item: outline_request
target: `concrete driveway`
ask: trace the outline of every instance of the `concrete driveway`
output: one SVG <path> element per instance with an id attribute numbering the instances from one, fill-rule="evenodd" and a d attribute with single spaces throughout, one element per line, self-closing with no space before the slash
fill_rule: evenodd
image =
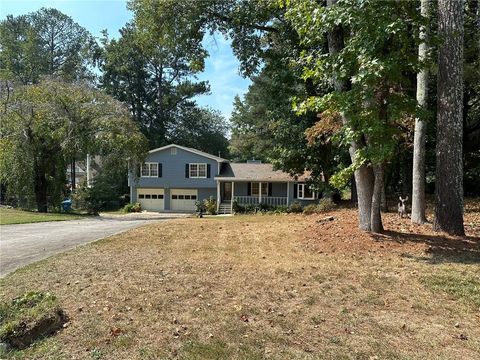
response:
<path id="1" fill-rule="evenodd" d="M 0 226 L 0 273 L 1 277 L 23 266 L 75 247 L 84 244 L 100 239 L 149 223 L 175 218 L 189 216 L 185 214 L 176 214 L 140 213 L 142 214 L 100 216 L 92 219 L 47 222 L 24 224 L 4 225 Z"/>

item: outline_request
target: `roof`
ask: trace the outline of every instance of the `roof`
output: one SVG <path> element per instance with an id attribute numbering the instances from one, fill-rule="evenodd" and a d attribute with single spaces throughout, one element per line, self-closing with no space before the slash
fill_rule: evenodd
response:
<path id="1" fill-rule="evenodd" d="M 220 175 L 216 176 L 215 179 L 224 180 L 233 180 L 256 181 L 305 181 L 310 177 L 310 173 L 306 172 L 300 176 L 294 177 L 287 173 L 280 170 L 274 170 L 273 165 L 264 163 L 228 163 L 223 166 Z"/>
<path id="2" fill-rule="evenodd" d="M 178 145 L 174 144 L 170 144 L 159 148 L 154 149 L 149 151 L 149 153 L 153 153 L 171 148 L 171 147 L 175 147 L 192 153 L 212 159 L 217 161 L 218 162 L 228 162 L 228 160 L 222 158 L 217 156 L 212 155 L 208 153 L 195 149 Z"/>

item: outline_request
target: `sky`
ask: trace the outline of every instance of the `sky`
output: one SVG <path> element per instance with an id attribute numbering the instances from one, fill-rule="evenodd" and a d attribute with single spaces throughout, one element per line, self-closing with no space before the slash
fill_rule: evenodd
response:
<path id="1" fill-rule="evenodd" d="M 120 36 L 118 30 L 127 22 L 132 19 L 132 14 L 126 9 L 126 1 L 121 0 L 0 0 L 0 20 L 9 15 L 20 15 L 35 11 L 43 7 L 50 7 L 55 8 L 69 16 L 76 22 L 91 32 L 93 36 L 100 37 L 101 30 L 107 29 L 111 38 Z M 211 88 L 211 94 L 197 97 L 197 102 L 202 106 L 207 106 L 220 111 L 228 120 L 233 107 L 233 102 L 235 95 L 243 95 L 247 90 L 251 80 L 242 78 L 239 74 L 239 62 L 233 54 L 229 42 L 218 34 L 214 38 L 210 37 L 204 39 L 204 44 L 210 55 L 206 60 L 204 72 L 197 77 L 201 80 L 208 80 Z"/>

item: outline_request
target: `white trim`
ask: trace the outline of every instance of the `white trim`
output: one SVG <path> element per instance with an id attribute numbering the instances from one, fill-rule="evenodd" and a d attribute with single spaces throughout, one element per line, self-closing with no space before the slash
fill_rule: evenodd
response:
<path id="1" fill-rule="evenodd" d="M 141 164 L 140 173 L 140 177 L 143 178 L 158 178 L 159 170 L 158 162 L 145 162 Z M 149 171 L 148 171 L 150 175 L 143 175 L 143 169 L 144 165 L 148 165 L 146 164 L 150 165 L 155 164 L 157 168 L 157 175 L 151 175 L 151 169 L 149 166 Z"/>
<path id="2" fill-rule="evenodd" d="M 198 179 L 207 178 L 208 174 L 208 164 L 206 163 L 188 163 L 189 165 L 189 178 Z M 192 165 L 196 165 L 197 167 L 197 171 L 196 169 L 197 176 L 192 176 L 191 173 L 192 169 L 191 168 Z M 205 176 L 201 176 L 197 175 L 200 174 L 200 165 L 204 165 L 205 167 Z"/>
<path id="3" fill-rule="evenodd" d="M 290 182 L 287 182 L 287 206 L 291 205 L 290 204 Z"/>
<path id="4" fill-rule="evenodd" d="M 312 191 L 312 197 L 305 197 L 305 187 L 308 185 L 304 183 L 298 183 L 297 186 L 297 199 L 306 200 L 315 200 L 316 198 L 316 192 L 310 189 L 310 186 L 308 189 Z M 301 194 L 302 192 L 302 196 L 300 198 L 300 187 L 302 187 Z"/>
<path id="5" fill-rule="evenodd" d="M 169 148 L 174 147 L 205 157 L 215 160 L 218 162 L 229 162 L 229 161 L 220 157 L 216 156 L 194 149 L 174 144 L 170 144 L 159 148 L 153 149 L 148 152 L 149 154 L 160 151 L 165 150 Z"/>

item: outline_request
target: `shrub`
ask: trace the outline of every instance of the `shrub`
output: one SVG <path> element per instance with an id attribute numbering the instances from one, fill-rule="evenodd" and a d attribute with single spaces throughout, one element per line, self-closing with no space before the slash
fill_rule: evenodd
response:
<path id="1" fill-rule="evenodd" d="M 59 306 L 58 301 L 55 296 L 49 293 L 33 292 L 28 292 L 22 296 L 14 299 L 10 302 L 0 304 L 0 342 L 4 343 L 9 347 L 18 349 L 22 349 L 28 346 L 33 342 L 40 338 L 48 335 L 61 328 L 66 319 L 64 312 Z"/>
<path id="2" fill-rule="evenodd" d="M 303 212 L 306 215 L 315 214 L 327 212 L 335 208 L 335 204 L 331 198 L 322 198 L 319 202 L 318 204 L 310 204 L 304 207 Z"/>
<path id="3" fill-rule="evenodd" d="M 306 205 L 303 209 L 303 214 L 308 215 L 315 214 L 319 212 L 318 205 L 319 204 L 308 204 L 310 205 Z"/>
<path id="4" fill-rule="evenodd" d="M 204 199 L 204 205 L 205 209 L 208 214 L 215 215 L 216 213 L 217 204 L 215 199 L 212 197 L 208 198 L 210 199 Z"/>
<path id="5" fill-rule="evenodd" d="M 293 213 L 301 213 L 303 210 L 302 205 L 298 202 L 293 202 L 290 206 L 288 212 Z"/>
<path id="6" fill-rule="evenodd" d="M 138 203 L 133 204 L 129 203 L 131 204 L 126 204 L 123 209 L 124 212 L 126 213 L 137 212 L 141 212 L 141 205 Z"/>
<path id="7" fill-rule="evenodd" d="M 336 207 L 335 200 L 331 198 L 321 198 L 318 204 L 318 208 L 320 211 L 321 212 L 327 212 L 332 210 Z"/>
<path id="8" fill-rule="evenodd" d="M 237 204 L 239 203 L 235 200 L 234 199 L 232 205 L 233 213 L 245 213 L 246 211 L 245 207 L 239 204 Z"/>

